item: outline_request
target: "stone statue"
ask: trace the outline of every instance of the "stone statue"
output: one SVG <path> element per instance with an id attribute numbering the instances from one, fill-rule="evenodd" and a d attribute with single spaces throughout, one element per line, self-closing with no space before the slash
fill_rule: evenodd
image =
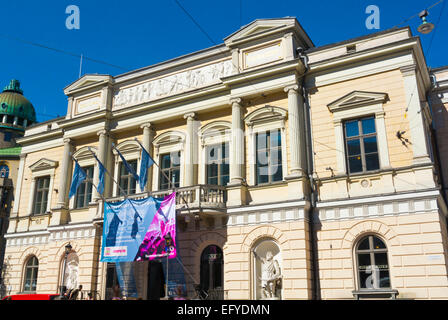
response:
<path id="1" fill-rule="evenodd" d="M 268 251 L 265 258 L 259 257 L 254 250 L 253 253 L 255 257 L 261 262 L 261 277 L 259 277 L 261 282 L 262 294 L 264 299 L 280 299 L 279 295 L 278 290 L 281 286 L 282 278 L 281 271 L 278 261 L 274 259 L 271 251 Z"/>

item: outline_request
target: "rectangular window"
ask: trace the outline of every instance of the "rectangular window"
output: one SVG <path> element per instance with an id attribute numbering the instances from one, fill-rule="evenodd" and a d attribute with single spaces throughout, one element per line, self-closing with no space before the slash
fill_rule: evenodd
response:
<path id="1" fill-rule="evenodd" d="M 179 187 L 180 183 L 180 152 L 174 152 L 170 153 L 161 155 L 160 160 L 160 167 L 159 186 L 159 190 L 167 190 L 174 187 Z"/>
<path id="2" fill-rule="evenodd" d="M 36 214 L 45 214 L 47 210 L 47 206 L 49 191 L 50 180 L 50 176 L 45 176 L 47 177 L 43 177 L 37 178 L 36 183 L 35 195 L 34 200 L 34 208 L 33 213 Z"/>
<path id="3" fill-rule="evenodd" d="M 83 168 L 86 174 L 86 179 L 82 182 L 77 191 L 75 198 L 75 208 L 84 208 L 88 207 L 89 204 L 92 199 L 93 177 L 94 168 L 93 166 Z"/>
<path id="4" fill-rule="evenodd" d="M 345 121 L 344 126 L 346 149 L 347 168 L 349 173 L 358 173 L 377 170 L 380 168 L 379 163 L 379 159 L 377 139 L 375 123 L 375 119 L 373 116 L 367 118 Z"/>
<path id="5" fill-rule="evenodd" d="M 281 134 L 280 130 L 272 130 L 256 134 L 256 168 L 257 184 L 265 184 L 283 180 L 282 161 L 282 157 Z"/>
<path id="6" fill-rule="evenodd" d="M 124 192 L 126 196 L 127 195 L 131 195 L 136 193 L 136 186 L 137 184 L 135 179 L 133 175 L 129 172 L 128 171 L 125 165 L 121 162 L 120 161 L 119 170 L 119 182 L 120 190 L 118 190 L 119 195 L 123 195 Z M 127 161 L 129 165 L 133 168 L 136 173 L 137 171 L 137 160 L 130 160 L 132 161 Z"/>
<path id="7" fill-rule="evenodd" d="M 225 186 L 229 181 L 229 143 L 223 143 L 221 144 L 207 146 L 206 151 L 206 166 L 207 180 L 207 184 L 212 185 L 216 185 Z"/>

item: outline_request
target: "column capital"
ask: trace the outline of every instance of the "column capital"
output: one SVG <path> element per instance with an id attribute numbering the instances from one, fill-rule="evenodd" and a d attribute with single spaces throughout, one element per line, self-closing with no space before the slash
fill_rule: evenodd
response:
<path id="1" fill-rule="evenodd" d="M 294 93 L 298 93 L 301 87 L 301 86 L 297 84 L 293 84 L 293 85 L 286 86 L 284 89 L 285 92 L 289 94 Z"/>
<path id="2" fill-rule="evenodd" d="M 196 116 L 196 113 L 192 112 L 190 113 L 184 114 L 184 119 L 190 120 L 194 120 Z"/>
<path id="3" fill-rule="evenodd" d="M 97 136 L 102 136 L 103 134 L 103 136 L 108 134 L 109 133 L 108 130 L 104 129 L 100 129 L 102 130 L 97 131 Z"/>
<path id="4" fill-rule="evenodd" d="M 66 144 L 72 144 L 73 143 L 73 139 L 69 138 L 63 138 L 63 143 Z"/>
<path id="5" fill-rule="evenodd" d="M 231 105 L 237 104 L 241 106 L 242 102 L 242 99 L 240 98 L 230 98 L 229 102 L 230 102 Z"/>
<path id="6" fill-rule="evenodd" d="M 154 131 L 154 125 L 150 122 L 146 122 L 148 123 L 142 123 L 144 124 L 140 125 L 140 128 L 145 129 L 151 129 L 149 130 Z"/>

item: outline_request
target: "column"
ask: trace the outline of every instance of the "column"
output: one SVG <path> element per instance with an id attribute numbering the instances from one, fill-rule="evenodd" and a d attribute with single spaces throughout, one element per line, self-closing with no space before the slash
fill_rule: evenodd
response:
<path id="1" fill-rule="evenodd" d="M 21 154 L 20 156 L 20 160 L 18 174 L 16 182 L 14 198 L 13 210 L 12 211 L 11 217 L 16 217 L 18 216 L 20 200 L 21 200 L 21 195 L 22 183 L 25 165 L 25 161 L 27 156 L 26 154 Z"/>
<path id="2" fill-rule="evenodd" d="M 153 159 L 154 159 L 153 154 L 153 141 L 155 136 L 155 132 L 152 127 L 151 123 L 146 123 L 140 126 L 143 128 L 143 140 L 142 144 L 143 146 Z M 148 170 L 148 176 L 147 183 L 143 191 L 145 192 L 147 191 L 151 191 L 152 189 L 153 167 L 155 166 L 151 166 Z"/>
<path id="3" fill-rule="evenodd" d="M 68 138 L 63 139 L 64 145 L 64 149 L 62 162 L 60 172 L 58 192 L 58 197 L 57 208 L 63 208 L 68 209 L 68 187 L 71 182 L 73 164 L 71 156 L 73 149 L 72 140 Z"/>
<path id="4" fill-rule="evenodd" d="M 427 141 L 427 134 L 424 123 L 423 114 L 423 107 L 420 102 L 419 93 L 419 89 L 416 74 L 416 64 L 400 68 L 403 76 L 406 95 L 406 104 L 408 107 L 408 113 L 410 136 L 412 144 L 411 146 L 413 150 L 413 164 L 427 163 L 431 162 L 428 150 Z"/>
<path id="5" fill-rule="evenodd" d="M 242 184 L 244 177 L 244 134 L 244 129 L 242 115 L 243 117 L 243 112 L 242 99 L 238 98 L 229 100 L 232 106 L 232 142 L 231 151 L 230 174 L 230 184 L 233 185 L 238 184 Z"/>
<path id="6" fill-rule="evenodd" d="M 305 135 L 304 128 L 305 124 L 304 113 L 304 104 L 303 97 L 301 93 L 301 86 L 297 85 L 293 85 L 285 88 L 284 90 L 288 95 L 288 116 L 289 132 L 290 166 L 289 176 L 295 176 L 293 177 L 303 176 L 305 171 L 305 159 L 304 155 L 306 154 L 305 145 Z"/>
<path id="7" fill-rule="evenodd" d="M 189 113 L 184 115 L 184 117 L 187 121 L 187 133 L 185 153 L 185 171 L 184 186 L 193 186 L 195 183 L 195 164 L 197 164 L 196 158 L 197 152 L 197 136 L 195 133 L 195 113 Z"/>
<path id="8" fill-rule="evenodd" d="M 98 159 L 103 165 L 107 170 L 107 162 L 106 164 L 107 159 L 108 141 L 108 132 L 105 130 L 100 130 L 97 134 L 99 138 L 99 144 L 97 156 Z M 94 174 L 94 183 L 97 187 L 98 186 L 99 178 L 99 169 L 98 164 L 95 165 Z M 97 202 L 101 197 L 95 187 L 92 191 L 94 193 L 93 194 L 92 198 L 94 202 Z M 104 193 L 105 195 L 106 193 L 106 186 L 105 184 Z M 105 173 L 105 180 L 107 180 L 106 175 Z"/>

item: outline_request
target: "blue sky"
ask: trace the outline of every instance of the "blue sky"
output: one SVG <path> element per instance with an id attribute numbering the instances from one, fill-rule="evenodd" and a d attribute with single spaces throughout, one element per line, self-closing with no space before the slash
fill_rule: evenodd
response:
<path id="1" fill-rule="evenodd" d="M 22 1 L 2 1 L 0 8 L 2 15 L 0 23 L 0 88 L 6 86 L 12 78 L 20 80 L 26 96 L 35 106 L 39 122 L 66 114 L 67 103 L 63 89 L 79 77 L 79 58 L 10 39 L 16 38 L 100 60 L 122 68 L 117 68 L 84 60 L 82 72 L 116 75 L 156 63 L 222 43 L 222 39 L 255 19 L 292 16 L 297 18 L 316 46 L 320 46 L 341 41 L 391 28 L 439 1 L 437 0 L 404 0 L 386 1 L 382 0 L 310 1 L 276 0 L 228 0 L 224 1 L 178 0 L 213 41 L 213 42 L 199 29 L 173 0 L 154 1 L 84 0 L 45 0 L 37 1 L 26 0 Z M 430 9 L 428 20 L 436 24 L 444 7 L 437 30 L 427 35 L 421 35 L 416 31 L 421 19 L 416 17 L 401 26 L 409 25 L 414 35 L 420 35 L 429 67 L 448 65 L 448 6 L 445 1 Z M 380 10 L 380 30 L 368 30 L 364 24 L 368 16 L 365 12 L 368 5 L 377 5 Z M 71 4 L 80 8 L 80 30 L 70 30 L 66 28 L 66 8 Z"/>

